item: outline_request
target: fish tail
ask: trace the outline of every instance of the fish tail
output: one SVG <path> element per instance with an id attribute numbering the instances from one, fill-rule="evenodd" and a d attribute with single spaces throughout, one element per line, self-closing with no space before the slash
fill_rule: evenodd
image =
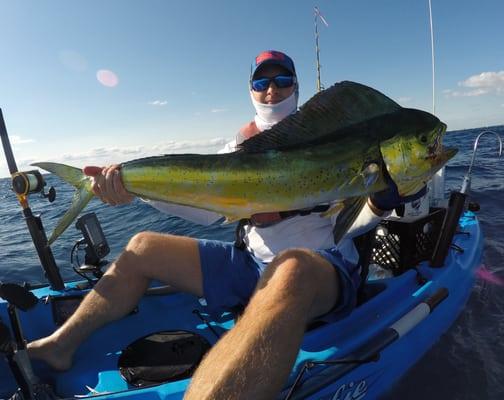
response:
<path id="1" fill-rule="evenodd" d="M 40 168 L 52 173 L 56 175 L 62 179 L 66 182 L 79 189 L 84 181 L 88 180 L 81 169 L 63 164 L 48 162 L 40 162 L 31 164 L 32 165 Z"/>
<path id="2" fill-rule="evenodd" d="M 91 189 L 91 180 L 83 173 L 81 169 L 62 164 L 47 162 L 33 163 L 32 165 L 43 169 L 56 175 L 66 182 L 77 188 L 73 196 L 72 203 L 70 207 L 59 221 L 50 236 L 48 240 L 49 245 L 53 243 L 68 227 L 76 218 L 85 207 L 94 195 Z"/>

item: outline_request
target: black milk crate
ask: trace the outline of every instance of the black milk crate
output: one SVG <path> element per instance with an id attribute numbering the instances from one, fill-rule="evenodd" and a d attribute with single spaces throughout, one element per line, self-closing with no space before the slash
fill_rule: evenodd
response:
<path id="1" fill-rule="evenodd" d="M 371 259 L 371 264 L 376 264 L 385 269 L 391 270 L 395 276 L 399 275 L 406 270 L 415 266 L 422 261 L 429 260 L 432 256 L 433 251 L 440 232 L 446 210 L 443 208 L 432 208 L 428 215 L 413 220 L 409 218 L 404 218 L 384 220 L 377 227 L 375 233 L 375 243 L 372 250 Z"/>

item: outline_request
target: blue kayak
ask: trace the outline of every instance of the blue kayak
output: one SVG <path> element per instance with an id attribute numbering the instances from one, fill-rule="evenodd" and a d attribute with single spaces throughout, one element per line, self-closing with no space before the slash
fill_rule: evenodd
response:
<path id="1" fill-rule="evenodd" d="M 393 276 L 368 281 L 364 287 L 361 302 L 349 316 L 333 322 L 314 321 L 308 327 L 294 367 L 279 399 L 320 399 L 343 400 L 376 399 L 385 394 L 425 353 L 453 323 L 464 307 L 474 283 L 475 272 L 482 257 L 483 239 L 479 223 L 474 213 L 468 211 L 462 216 L 451 248 L 443 266 L 434 269 L 425 260 L 415 268 L 408 268 Z M 215 318 L 205 314 L 205 308 L 196 297 L 180 293 L 160 294 L 154 290 L 144 296 L 133 313 L 99 330 L 84 342 L 75 355 L 73 367 L 67 372 L 55 372 L 42 363 L 34 362 L 33 369 L 40 381 L 48 384 L 59 398 L 73 398 L 94 397 L 102 399 L 181 399 L 190 381 L 189 377 L 143 386 L 133 385 L 124 378 L 118 366 L 122 353 L 136 340 L 156 332 L 191 332 L 202 338 L 211 346 L 224 333 L 233 327 L 236 315 L 230 312 Z M 63 290 L 51 290 L 48 286 L 31 290 L 39 300 L 36 306 L 25 312 L 19 312 L 20 321 L 25 338 L 29 341 L 48 335 L 56 329 L 60 318 L 65 316 L 89 289 L 84 282 L 65 283 Z M 0 398 L 7 398 L 15 392 L 18 386 L 8 363 L 0 359 Z M 9 319 L 6 301 L 0 302 L 0 320 L 6 324 Z"/>

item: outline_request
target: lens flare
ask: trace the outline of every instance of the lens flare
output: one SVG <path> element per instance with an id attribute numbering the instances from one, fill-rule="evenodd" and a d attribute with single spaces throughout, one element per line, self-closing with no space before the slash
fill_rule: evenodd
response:
<path id="1" fill-rule="evenodd" d="M 477 277 L 486 282 L 499 286 L 504 286 L 504 278 L 501 277 L 496 275 L 491 271 L 487 269 L 484 265 L 481 265 L 476 271 L 475 273 Z"/>
<path id="2" fill-rule="evenodd" d="M 119 78 L 118 77 L 113 71 L 107 70 L 98 70 L 96 74 L 97 80 L 104 86 L 109 87 L 113 87 L 117 86 L 119 82 Z"/>

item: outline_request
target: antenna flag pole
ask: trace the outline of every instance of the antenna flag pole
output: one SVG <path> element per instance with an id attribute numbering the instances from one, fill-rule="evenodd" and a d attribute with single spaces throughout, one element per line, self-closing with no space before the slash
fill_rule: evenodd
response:
<path id="1" fill-rule="evenodd" d="M 318 7 L 316 5 L 314 8 L 314 16 L 315 36 L 316 58 L 317 80 L 317 92 L 319 92 L 324 89 L 324 88 L 321 82 L 321 75 L 320 58 L 319 37 L 318 24 L 319 18 L 327 28 L 329 26 L 327 22 L 320 12 Z"/>

